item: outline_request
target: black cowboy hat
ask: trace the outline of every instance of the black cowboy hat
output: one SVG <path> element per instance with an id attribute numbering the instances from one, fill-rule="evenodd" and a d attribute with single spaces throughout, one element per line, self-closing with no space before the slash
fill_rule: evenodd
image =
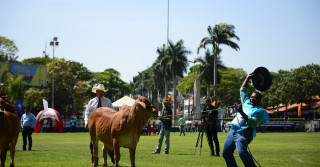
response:
<path id="1" fill-rule="evenodd" d="M 265 91 L 269 89 L 272 83 L 272 79 L 270 73 L 267 68 L 263 67 L 259 67 L 255 69 L 253 73 L 254 73 L 252 80 L 254 86 L 257 90 L 261 91 Z"/>

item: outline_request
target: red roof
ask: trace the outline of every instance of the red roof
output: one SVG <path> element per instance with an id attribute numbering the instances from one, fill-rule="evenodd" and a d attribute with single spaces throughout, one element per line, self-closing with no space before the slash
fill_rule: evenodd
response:
<path id="1" fill-rule="evenodd" d="M 312 96 L 310 102 L 304 103 L 302 103 L 302 110 L 307 109 L 318 109 L 320 106 L 320 97 L 318 96 Z M 292 110 L 297 111 L 298 109 L 298 105 L 300 104 L 294 104 L 287 106 L 287 108 L 284 106 L 279 106 L 279 112 L 283 112 L 287 110 L 288 111 Z M 268 106 L 270 107 L 266 107 L 265 110 L 269 113 L 273 113 L 277 111 L 277 106 Z"/>

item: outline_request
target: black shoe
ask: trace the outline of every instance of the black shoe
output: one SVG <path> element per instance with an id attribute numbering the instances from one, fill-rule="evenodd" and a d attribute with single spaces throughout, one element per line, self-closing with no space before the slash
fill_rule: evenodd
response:
<path id="1" fill-rule="evenodd" d="M 168 152 L 164 152 L 163 154 L 168 154 Z"/>
<path id="2" fill-rule="evenodd" d="M 161 154 L 158 152 L 153 152 L 150 154 Z"/>

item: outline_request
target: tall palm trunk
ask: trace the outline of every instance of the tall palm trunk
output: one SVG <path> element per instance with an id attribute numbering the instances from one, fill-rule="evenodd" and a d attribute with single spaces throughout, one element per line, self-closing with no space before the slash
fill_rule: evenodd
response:
<path id="1" fill-rule="evenodd" d="M 210 98 L 211 96 L 210 85 L 210 81 L 207 81 L 207 98 Z"/>
<path id="2" fill-rule="evenodd" d="M 168 79 L 164 78 L 165 88 L 165 93 L 164 91 L 165 95 L 164 98 L 168 98 Z"/>
<path id="3" fill-rule="evenodd" d="M 216 108 L 217 106 L 217 53 L 215 53 L 214 56 L 214 101 L 216 101 L 215 106 Z"/>
<path id="4" fill-rule="evenodd" d="M 173 73 L 173 118 L 172 116 L 173 122 L 174 127 L 175 125 L 175 118 L 177 106 L 177 97 L 176 93 L 177 95 L 176 90 L 176 76 L 174 72 Z"/>

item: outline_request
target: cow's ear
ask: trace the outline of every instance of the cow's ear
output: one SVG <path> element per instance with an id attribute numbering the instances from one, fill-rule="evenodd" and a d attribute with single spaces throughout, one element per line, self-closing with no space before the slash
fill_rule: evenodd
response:
<path id="1" fill-rule="evenodd" d="M 138 101 L 137 100 L 136 107 L 139 107 L 140 109 L 140 107 L 144 109 L 145 110 L 146 108 L 146 104 L 142 102 Z"/>

